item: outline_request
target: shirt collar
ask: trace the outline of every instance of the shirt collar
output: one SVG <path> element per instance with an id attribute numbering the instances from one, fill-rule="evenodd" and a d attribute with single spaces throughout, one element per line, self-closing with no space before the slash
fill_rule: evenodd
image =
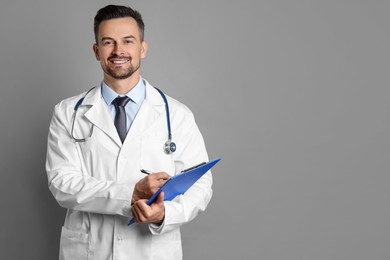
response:
<path id="1" fill-rule="evenodd" d="M 144 80 L 140 77 L 139 81 L 134 88 L 132 88 L 129 92 L 124 95 L 127 96 L 136 104 L 141 104 L 145 98 L 146 88 L 144 82 Z M 111 105 L 112 101 L 117 97 L 118 97 L 118 94 L 109 87 L 108 87 L 104 81 L 102 81 L 101 86 L 101 91 L 103 98 L 105 101 L 107 105 Z"/>

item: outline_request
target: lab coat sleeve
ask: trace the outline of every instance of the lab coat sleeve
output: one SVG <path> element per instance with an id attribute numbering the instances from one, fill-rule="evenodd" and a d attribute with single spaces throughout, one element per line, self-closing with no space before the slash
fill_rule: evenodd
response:
<path id="1" fill-rule="evenodd" d="M 104 214 L 114 214 L 131 217 L 131 197 L 134 186 L 127 183 L 119 183 L 115 181 L 107 180 L 99 180 L 93 177 L 88 173 L 82 171 L 80 160 L 77 150 L 77 145 L 71 136 L 69 131 L 71 123 L 71 111 L 60 102 L 55 108 L 51 122 L 48 137 L 48 142 L 46 162 L 46 168 L 49 188 L 57 201 L 62 207 L 75 210 Z"/>
<path id="2" fill-rule="evenodd" d="M 210 201 L 212 194 L 212 178 L 211 171 L 209 171 L 204 175 L 183 195 L 178 196 L 173 201 L 164 201 L 165 209 L 165 217 L 163 222 L 160 226 L 154 225 L 149 226 L 150 231 L 155 235 L 165 233 L 178 228 L 183 224 L 188 222 L 195 218 L 199 213 L 204 211 Z M 207 162 L 208 158 L 203 138 L 191 114 L 189 123 L 182 127 L 175 134 L 175 139 L 178 149 L 175 155 L 175 164 L 188 168 L 201 162 Z"/>

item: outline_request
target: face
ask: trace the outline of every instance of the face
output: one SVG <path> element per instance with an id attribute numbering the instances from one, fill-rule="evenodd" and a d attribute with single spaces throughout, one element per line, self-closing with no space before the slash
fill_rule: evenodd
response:
<path id="1" fill-rule="evenodd" d="M 103 21 L 99 26 L 98 41 L 93 47 L 96 58 L 100 63 L 105 75 L 103 76 L 108 80 L 120 80 L 139 75 L 139 71 L 141 59 L 146 56 L 147 46 L 146 41 L 141 41 L 141 36 L 136 21 L 130 17 L 120 18 Z"/>

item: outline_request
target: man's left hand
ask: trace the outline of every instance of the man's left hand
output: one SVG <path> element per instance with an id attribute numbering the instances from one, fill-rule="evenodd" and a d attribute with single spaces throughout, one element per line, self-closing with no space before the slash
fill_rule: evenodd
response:
<path id="1" fill-rule="evenodd" d="M 150 205 L 150 206 L 146 204 L 147 200 L 146 199 L 142 199 L 135 202 L 134 203 L 132 207 L 132 214 L 136 222 L 141 223 L 148 223 L 161 224 L 163 221 L 165 216 L 164 199 L 164 194 L 162 191 L 158 196 L 155 202 Z"/>

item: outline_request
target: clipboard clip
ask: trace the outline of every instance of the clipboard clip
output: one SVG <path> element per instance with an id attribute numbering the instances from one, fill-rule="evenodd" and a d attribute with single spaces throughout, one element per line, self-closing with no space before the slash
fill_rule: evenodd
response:
<path id="1" fill-rule="evenodd" d="M 181 171 L 181 173 L 182 173 L 192 170 L 201 166 L 207 163 L 205 162 L 203 162 L 199 164 L 191 167 L 187 169 Z"/>

